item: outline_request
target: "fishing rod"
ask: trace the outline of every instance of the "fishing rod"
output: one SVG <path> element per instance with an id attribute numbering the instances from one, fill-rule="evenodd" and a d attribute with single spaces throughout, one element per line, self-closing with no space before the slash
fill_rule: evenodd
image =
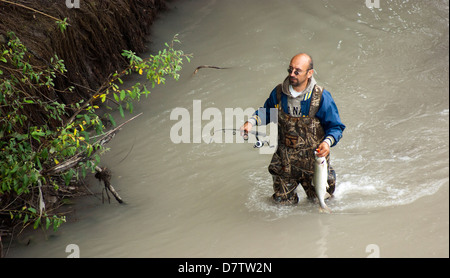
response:
<path id="1" fill-rule="evenodd" d="M 251 132 L 244 131 L 243 135 L 242 136 L 244 140 L 244 141 L 248 141 L 248 133 L 252 134 L 254 135 L 256 139 L 256 143 L 254 144 L 253 148 L 261 148 L 265 145 L 267 144 L 270 148 L 274 148 L 276 146 L 270 145 L 270 142 L 266 140 L 263 141 L 259 139 L 259 136 L 267 137 L 267 134 L 262 132 L 256 131 L 249 131 Z M 241 132 L 241 130 L 235 129 L 221 129 L 216 131 L 219 132 L 233 131 L 233 135 L 236 135 L 237 132 Z M 214 130 L 213 137 L 216 132 Z M 211 138 L 210 143 L 211 143 L 213 138 Z"/>

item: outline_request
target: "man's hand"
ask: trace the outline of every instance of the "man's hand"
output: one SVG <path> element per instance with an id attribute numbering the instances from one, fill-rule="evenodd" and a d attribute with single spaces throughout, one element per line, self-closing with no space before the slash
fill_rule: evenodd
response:
<path id="1" fill-rule="evenodd" d="M 317 150 L 317 156 L 320 157 L 326 157 L 330 152 L 330 147 L 327 142 L 322 142 L 319 146 Z"/>
<path id="2" fill-rule="evenodd" d="M 244 139 L 248 138 L 248 134 L 251 130 L 253 126 L 250 122 L 246 121 L 248 122 L 245 122 L 243 126 L 240 129 L 240 133 L 242 137 L 243 135 Z"/>

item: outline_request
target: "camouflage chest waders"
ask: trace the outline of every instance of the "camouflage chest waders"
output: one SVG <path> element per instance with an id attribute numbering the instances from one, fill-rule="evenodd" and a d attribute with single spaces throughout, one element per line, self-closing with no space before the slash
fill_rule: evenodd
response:
<path id="1" fill-rule="evenodd" d="M 323 129 L 315 115 L 318 110 L 323 90 L 324 89 L 316 85 L 313 90 L 311 100 L 309 115 L 301 117 L 293 117 L 284 112 L 281 107 L 281 84 L 277 88 L 278 110 L 278 149 L 274 154 L 271 162 L 268 168 L 273 178 L 273 185 L 274 193 L 272 197 L 275 202 L 283 204 L 296 204 L 298 201 L 298 196 L 295 190 L 300 183 L 309 199 L 314 199 L 316 195 L 312 182 L 314 170 L 314 151 L 324 139 L 324 133 Z M 335 186 L 335 173 L 329 163 L 329 156 L 327 156 L 328 167 L 329 171 L 328 180 L 329 187 L 328 192 L 330 195 L 334 192 Z"/>

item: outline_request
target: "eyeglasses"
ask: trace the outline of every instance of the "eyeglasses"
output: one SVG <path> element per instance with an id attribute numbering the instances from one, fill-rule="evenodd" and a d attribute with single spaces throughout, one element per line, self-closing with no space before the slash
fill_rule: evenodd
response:
<path id="1" fill-rule="evenodd" d="M 287 69 L 287 70 L 290 75 L 293 71 L 295 75 L 298 75 L 304 71 L 300 69 L 296 69 L 294 72 L 294 69 L 290 68 Z M 307 69 L 306 72 L 307 72 L 312 69 L 310 68 L 311 69 Z"/>

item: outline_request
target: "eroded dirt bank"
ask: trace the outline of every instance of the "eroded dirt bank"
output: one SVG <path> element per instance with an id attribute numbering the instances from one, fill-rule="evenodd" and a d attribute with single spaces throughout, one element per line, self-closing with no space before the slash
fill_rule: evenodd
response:
<path id="1" fill-rule="evenodd" d="M 92 93 L 89 89 L 94 90 L 103 83 L 109 74 L 122 67 L 126 61 L 121 55 L 122 50 L 144 51 L 150 28 L 158 13 L 166 9 L 166 0 L 152 0 L 80 1 L 80 8 L 67 8 L 66 1 L 58 0 L 28 0 L 20 1 L 20 5 L 0 1 L 0 43 L 5 43 L 8 38 L 7 33 L 12 30 L 29 50 L 29 54 L 34 58 L 37 64 L 46 64 L 54 54 L 62 58 L 68 71 L 65 78 L 59 78 L 56 87 L 65 88 L 69 86 L 75 86 L 75 94 L 56 95 L 65 103 L 71 103 L 82 98 L 87 99 Z M 63 33 L 59 30 L 55 21 L 52 17 L 62 20 L 67 17 L 68 27 Z M 47 14 L 48 16 L 42 14 L 37 11 Z"/>
<path id="2" fill-rule="evenodd" d="M 14 32 L 27 49 L 26 55 L 33 67 L 44 67 L 50 65 L 50 59 L 56 55 L 63 60 L 67 71 L 64 75 L 55 77 L 55 87 L 44 88 L 43 92 L 31 91 L 28 95 L 34 99 L 43 98 L 68 105 L 76 103 L 83 99 L 88 100 L 113 72 L 122 70 L 128 63 L 121 54 L 123 50 L 131 50 L 138 53 L 145 51 L 150 37 L 150 27 L 159 14 L 166 9 L 166 0 L 120 0 L 110 1 L 102 0 L 90 1 L 86 0 L 80 1 L 80 7 L 68 7 L 66 3 L 78 1 L 48 0 L 32 0 L 14 1 L 0 0 L 0 44 L 7 44 L 10 37 L 9 33 Z M 46 122 L 45 111 L 30 111 L 27 126 L 46 124 L 52 127 L 56 127 L 58 122 Z M 13 194 L 4 194 L 0 199 L 0 212 L 6 206 L 10 209 L 16 203 L 19 208 L 22 202 L 15 202 L 19 198 Z M 9 214 L 0 215 L 0 258 L 2 254 L 1 238 L 12 225 Z M 58 20 L 66 20 L 68 24 L 67 28 L 62 32 L 57 23 Z M 5 114 L 9 113 L 7 107 L 3 107 L 0 112 Z M 66 89 L 71 86 L 75 89 L 70 92 Z M 37 199 L 33 195 L 25 198 Z M 7 140 L 1 135 L 0 140 Z"/>

